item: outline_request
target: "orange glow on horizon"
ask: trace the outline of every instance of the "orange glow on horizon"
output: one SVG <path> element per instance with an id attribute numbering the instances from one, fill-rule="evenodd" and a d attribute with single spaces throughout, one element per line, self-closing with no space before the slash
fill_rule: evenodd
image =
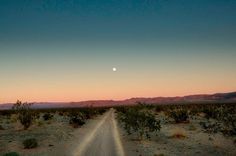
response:
<path id="1" fill-rule="evenodd" d="M 201 94 L 205 94 L 224 93 L 236 91 L 231 89 L 227 90 L 221 90 L 215 91 L 211 90 L 207 91 L 197 91 L 195 92 L 191 91 L 180 92 L 176 91 L 175 93 L 162 92 L 162 93 L 157 91 L 155 92 L 153 91 L 152 93 L 150 92 L 145 93 L 145 91 L 140 91 L 135 93 L 131 93 L 125 92 L 122 94 L 121 92 L 117 92 L 117 94 L 113 95 L 112 92 L 102 93 L 102 92 L 94 94 L 93 95 L 93 96 L 89 95 L 89 92 L 85 93 L 75 94 L 71 92 L 64 92 L 60 94 L 59 95 L 56 91 L 54 94 L 46 95 L 45 93 L 41 92 L 42 93 L 37 92 L 33 93 L 32 92 L 27 95 L 21 94 L 16 98 L 12 96 L 9 97 L 5 96 L 5 98 L 1 98 L 0 104 L 5 103 L 13 103 L 17 101 L 18 99 L 22 101 L 33 102 L 76 102 L 94 100 L 123 100 L 131 98 L 142 97 L 146 98 L 157 97 L 168 97 L 183 96 Z M 34 95 L 38 93 L 38 96 Z"/>

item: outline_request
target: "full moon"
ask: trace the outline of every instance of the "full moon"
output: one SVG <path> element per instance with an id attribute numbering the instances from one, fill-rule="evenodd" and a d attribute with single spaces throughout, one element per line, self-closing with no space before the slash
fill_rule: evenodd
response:
<path id="1" fill-rule="evenodd" d="M 116 72 L 117 70 L 118 69 L 114 67 L 112 68 L 113 72 Z"/>

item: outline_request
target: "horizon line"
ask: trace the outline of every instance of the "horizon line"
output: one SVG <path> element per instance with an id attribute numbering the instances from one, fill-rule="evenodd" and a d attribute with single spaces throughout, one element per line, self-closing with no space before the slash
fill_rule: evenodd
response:
<path id="1" fill-rule="evenodd" d="M 219 92 L 207 93 L 203 93 L 189 94 L 173 96 L 155 96 L 149 97 L 145 96 L 147 97 L 142 96 L 138 97 L 133 97 L 121 99 L 113 100 L 115 99 L 96 99 L 86 100 L 70 101 L 42 101 L 39 102 L 35 101 L 29 101 L 31 102 L 26 101 L 22 101 L 22 102 L 33 103 L 77 103 L 81 102 L 98 101 L 123 101 L 131 99 L 140 98 L 169 98 L 182 97 L 193 96 L 204 95 L 208 95 L 223 94 L 236 93 L 236 91 L 231 91 L 227 92 Z M 7 104 L 13 104 L 16 102 L 7 102 L 3 103 L 0 103 L 0 105 Z M 18 98 L 16 101 L 19 100 Z"/>

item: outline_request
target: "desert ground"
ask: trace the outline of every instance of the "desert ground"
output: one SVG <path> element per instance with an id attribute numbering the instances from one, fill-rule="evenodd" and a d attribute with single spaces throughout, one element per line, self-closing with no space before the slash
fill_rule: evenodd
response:
<path id="1" fill-rule="evenodd" d="M 137 140 L 135 135 L 128 136 L 121 127 L 120 131 L 122 132 L 122 139 L 125 144 L 124 147 L 127 155 L 131 155 L 154 156 L 189 156 L 193 155 L 216 156 L 236 156 L 236 145 L 233 138 L 229 137 L 225 137 L 222 133 L 206 133 L 200 126 L 198 121 L 201 121 L 205 119 L 200 119 L 196 121 L 193 120 L 188 123 L 181 123 L 177 124 L 173 123 L 165 123 L 163 122 L 161 130 L 156 135 L 152 133 L 151 139 Z M 157 115 L 161 117 L 163 114 Z"/>
<path id="2" fill-rule="evenodd" d="M 165 156 L 196 155 L 211 156 L 236 156 L 236 140 L 234 123 L 235 123 L 235 105 L 227 106 L 228 115 L 222 112 L 227 121 L 232 118 L 233 123 L 226 126 L 224 121 L 219 119 L 219 116 L 214 118 L 214 113 L 210 113 L 202 110 L 196 111 L 196 107 L 188 108 L 188 117 L 184 116 L 183 113 L 174 117 L 170 115 L 170 111 L 178 110 L 182 110 L 186 108 L 177 106 L 160 108 L 153 106 L 145 106 L 140 106 L 113 108 L 107 108 L 100 112 L 89 114 L 86 110 L 86 117 L 85 122 L 81 124 L 77 122 L 73 123 L 74 119 L 70 114 L 74 114 L 81 111 L 78 109 L 72 112 L 57 110 L 55 111 L 38 111 L 37 117 L 28 129 L 24 129 L 22 125 L 18 120 L 17 114 L 13 113 L 1 113 L 0 118 L 0 155 L 7 155 L 34 156 L 101 156 Z M 148 112 L 153 115 L 155 121 L 161 127 L 154 131 L 148 131 L 148 127 L 152 124 L 149 120 L 142 120 L 146 118 L 141 116 L 142 122 L 148 121 L 149 125 L 144 126 L 145 134 L 148 133 L 148 137 L 140 135 L 139 131 L 142 127 L 135 130 L 131 128 L 131 133 L 127 133 L 127 128 L 125 124 L 135 121 L 139 118 L 139 112 Z M 25 148 L 23 141 L 30 138 L 35 138 L 37 141 L 37 146 L 32 148 Z M 130 114 L 130 111 L 134 111 L 135 117 L 131 118 L 129 122 L 120 120 Z M 45 114 L 49 114 L 48 112 L 53 116 L 45 119 Z M 218 107 L 213 110 L 223 109 Z M 217 116 L 220 112 L 215 112 Z M 230 112 L 228 108 L 232 108 Z M 179 119 L 177 123 L 175 119 Z"/>

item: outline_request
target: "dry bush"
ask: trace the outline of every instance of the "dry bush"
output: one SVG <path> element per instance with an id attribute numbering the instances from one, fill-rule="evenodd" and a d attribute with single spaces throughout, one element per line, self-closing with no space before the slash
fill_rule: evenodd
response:
<path id="1" fill-rule="evenodd" d="M 150 138 L 150 133 L 159 131 L 161 127 L 160 125 L 160 121 L 155 118 L 155 116 L 148 111 L 143 111 L 139 109 L 134 108 L 130 108 L 125 111 L 122 109 L 120 109 L 124 112 L 119 112 L 118 115 L 118 120 L 124 124 L 124 128 L 129 135 L 136 132 L 138 133 L 140 139 L 142 139 L 145 134 L 146 138 Z"/>
<path id="2" fill-rule="evenodd" d="M 176 123 L 188 123 L 189 121 L 189 115 L 187 110 L 185 109 L 178 109 L 170 111 L 169 112 L 169 116 L 174 119 Z"/>
<path id="3" fill-rule="evenodd" d="M 49 113 L 45 113 L 43 116 L 43 119 L 46 121 L 51 120 L 53 117 L 53 115 Z"/>
<path id="4" fill-rule="evenodd" d="M 23 144 L 25 149 L 29 149 L 36 148 L 38 145 L 37 140 L 34 138 L 30 138 L 32 139 L 27 139 L 23 141 Z"/>
<path id="5" fill-rule="evenodd" d="M 24 129 L 28 129 L 32 123 L 32 122 L 34 118 L 32 109 L 29 107 L 33 104 L 29 103 L 22 103 L 21 101 L 17 100 L 16 104 L 13 105 L 12 109 L 15 110 L 15 111 L 18 115 L 18 119 L 24 127 Z"/>
<path id="6" fill-rule="evenodd" d="M 69 122 L 74 128 L 79 128 L 77 127 L 81 126 L 85 124 L 85 118 L 82 113 L 78 112 L 73 112 L 69 114 L 69 119 L 70 117 Z"/>
<path id="7" fill-rule="evenodd" d="M 0 130 L 5 130 L 1 124 L 0 126 Z"/>
<path id="8" fill-rule="evenodd" d="M 3 155 L 4 156 L 21 156 L 16 152 L 10 152 Z"/>

